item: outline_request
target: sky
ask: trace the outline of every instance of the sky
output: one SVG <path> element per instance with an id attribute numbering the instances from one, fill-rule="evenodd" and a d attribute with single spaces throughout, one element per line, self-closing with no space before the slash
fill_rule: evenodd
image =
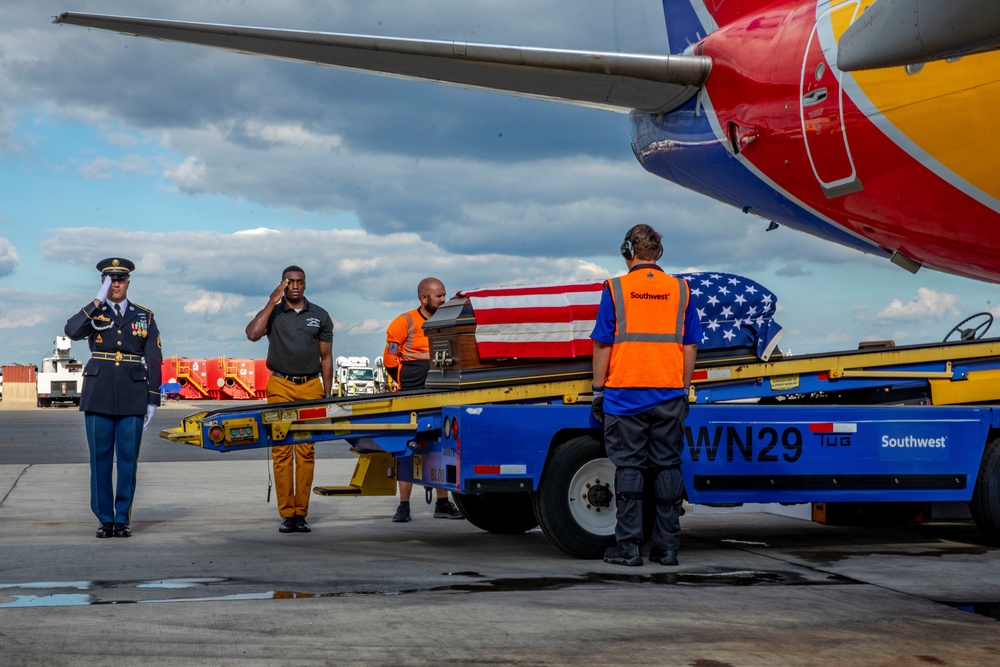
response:
<path id="1" fill-rule="evenodd" d="M 67 10 L 283 28 L 586 50 L 665 53 L 667 40 L 659 0 L 235 0 L 206 3 L 200 0 L 0 0 L 0 364 L 41 363 L 70 315 L 94 297 L 100 282 L 94 265 L 102 258 L 121 255 L 136 262 L 128 297 L 156 312 L 165 356 L 260 358 L 267 344 L 247 342 L 243 329 L 278 283 L 284 266 L 298 264 L 307 271 L 306 297 L 330 311 L 335 323 L 334 355 L 378 356 L 391 318 L 417 305 L 416 285 L 425 275 L 441 278 L 449 294 L 475 287 L 604 279 L 625 271 L 617 249 L 627 228 L 644 221 L 664 234 L 666 271 L 713 270 L 745 275 L 777 294 L 784 351 L 796 354 L 855 349 L 861 340 L 894 339 L 898 345 L 939 341 L 960 320 L 982 310 L 1000 314 L 995 286 L 924 269 L 913 275 L 891 264 L 782 227 L 766 233 L 766 222 L 647 174 L 633 158 L 626 115 L 499 94 L 377 76 L 51 24 L 51 17 Z M 88 358 L 85 342 L 76 342 L 74 356 Z"/>

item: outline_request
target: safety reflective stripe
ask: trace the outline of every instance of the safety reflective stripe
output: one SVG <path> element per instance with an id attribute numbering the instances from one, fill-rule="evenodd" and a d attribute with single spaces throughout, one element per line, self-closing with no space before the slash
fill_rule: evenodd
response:
<path id="1" fill-rule="evenodd" d="M 408 329 L 406 338 L 400 352 L 399 357 L 401 361 L 429 360 L 430 356 L 429 350 L 418 352 L 413 349 L 416 329 L 414 320 L 409 311 L 403 314 L 407 322 Z"/>
<path id="2" fill-rule="evenodd" d="M 626 342 L 677 343 L 683 343 L 683 328 L 688 298 L 687 291 L 678 278 L 680 298 L 674 334 L 630 333 L 628 331 L 621 277 L 610 279 L 610 285 L 613 292 L 615 311 L 617 323 L 617 329 L 614 339 L 615 344 Z"/>

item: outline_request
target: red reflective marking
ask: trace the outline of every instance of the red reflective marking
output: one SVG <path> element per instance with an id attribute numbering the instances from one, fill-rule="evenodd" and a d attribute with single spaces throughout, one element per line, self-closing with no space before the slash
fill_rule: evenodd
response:
<path id="1" fill-rule="evenodd" d="M 832 433 L 834 430 L 834 423 L 813 423 L 815 424 L 810 424 L 809 429 L 811 433 Z"/>
<path id="2" fill-rule="evenodd" d="M 298 413 L 299 420 L 300 419 L 319 418 L 326 417 L 326 408 L 312 408 L 310 409 L 300 409 Z"/>
<path id="3" fill-rule="evenodd" d="M 473 469 L 474 474 L 480 475 L 487 474 L 500 474 L 500 465 L 475 465 Z"/>

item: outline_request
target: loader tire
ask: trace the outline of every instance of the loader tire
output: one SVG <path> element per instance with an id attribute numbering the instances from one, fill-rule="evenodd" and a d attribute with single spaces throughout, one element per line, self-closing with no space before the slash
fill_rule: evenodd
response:
<path id="1" fill-rule="evenodd" d="M 614 534 L 616 521 L 613 489 L 615 468 L 605 454 L 603 444 L 591 436 L 580 436 L 555 447 L 550 455 L 537 491 L 533 495 L 535 514 L 544 533 L 553 544 L 574 557 L 586 559 L 602 558 L 606 548 L 615 544 Z"/>
<path id="2" fill-rule="evenodd" d="M 988 443 L 984 451 L 980 468 L 976 480 L 970 505 L 971 513 L 977 525 L 992 543 L 1000 543 L 1000 439 L 996 439 Z"/>
<path id="3" fill-rule="evenodd" d="M 496 534 L 522 534 L 538 526 L 529 492 L 488 492 L 480 494 L 467 494 L 451 493 L 455 503 L 465 515 L 467 520 L 475 526 L 485 531 Z"/>

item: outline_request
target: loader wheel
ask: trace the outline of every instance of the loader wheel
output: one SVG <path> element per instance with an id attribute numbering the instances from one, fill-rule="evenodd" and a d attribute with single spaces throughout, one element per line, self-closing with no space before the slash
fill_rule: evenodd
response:
<path id="1" fill-rule="evenodd" d="M 490 533 L 501 534 L 521 534 L 538 526 L 529 492 L 488 492 L 480 494 L 465 494 L 451 493 L 455 503 L 465 515 L 467 520 L 475 526 Z"/>
<path id="2" fill-rule="evenodd" d="M 557 446 L 551 453 L 537 491 L 533 495 L 535 514 L 542 529 L 550 541 L 565 552 L 577 558 L 594 559 L 602 557 L 606 548 L 613 545 L 616 520 L 616 510 L 613 490 L 615 467 L 606 457 L 602 443 L 589 436 L 581 436 Z"/>
<path id="3" fill-rule="evenodd" d="M 977 525 L 986 535 L 991 542 L 996 543 L 1000 542 L 1000 439 L 995 439 L 988 444 L 984 452 L 981 465 L 977 476 L 970 506 L 971 513 Z"/>

